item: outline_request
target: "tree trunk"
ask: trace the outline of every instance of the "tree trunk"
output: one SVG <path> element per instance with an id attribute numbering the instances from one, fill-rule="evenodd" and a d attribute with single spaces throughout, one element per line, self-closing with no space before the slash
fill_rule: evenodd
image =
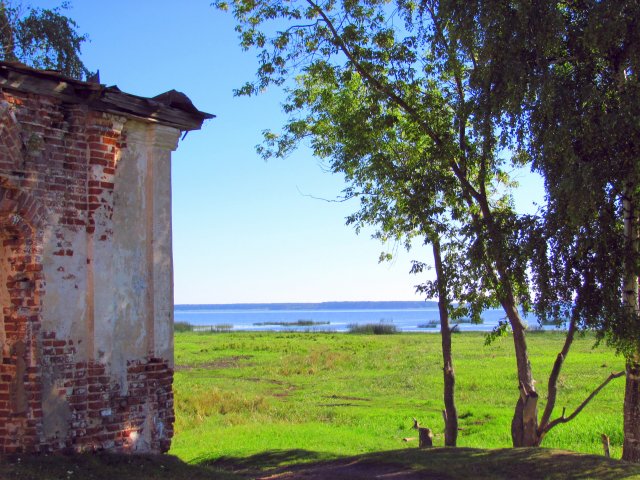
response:
<path id="1" fill-rule="evenodd" d="M 640 316 L 640 310 L 638 300 L 639 289 L 637 265 L 640 250 L 639 227 L 637 199 L 634 193 L 635 182 L 631 182 L 625 186 L 623 194 L 624 231 L 625 241 L 625 246 L 623 298 L 623 303 L 628 310 L 628 314 L 637 320 Z M 640 462 L 640 346 L 638 346 L 634 357 L 627 360 L 626 369 L 626 383 L 624 403 L 624 439 L 622 459 L 634 462 Z"/>
<path id="2" fill-rule="evenodd" d="M 443 412 L 443 416 L 445 423 L 445 446 L 456 446 L 458 431 L 458 418 L 455 403 L 455 376 L 452 358 L 451 335 L 447 305 L 447 293 L 441 255 L 439 239 L 435 237 L 432 242 L 438 289 L 438 302 L 441 331 L 441 335 L 443 362 L 444 388 L 444 402 L 445 408 Z"/>
<path id="3" fill-rule="evenodd" d="M 512 421 L 511 430 L 513 447 L 530 447 L 539 445 L 538 434 L 538 422 L 537 409 L 538 395 L 535 390 L 535 382 L 533 378 L 531 366 L 528 356 L 525 334 L 525 328 L 513 298 L 509 294 L 502 304 L 512 327 L 517 366 L 519 396 Z"/>
<path id="4" fill-rule="evenodd" d="M 624 402 L 624 438 L 622 459 L 628 461 L 640 463 L 640 362 L 631 360 L 626 363 L 626 384 Z"/>
<path id="5" fill-rule="evenodd" d="M 538 395 L 535 390 L 535 382 L 533 378 L 531 365 L 529 360 L 525 335 L 525 326 L 518 311 L 511 278 L 508 272 L 510 260 L 501 247 L 504 234 L 494 220 L 486 192 L 483 187 L 480 194 L 474 197 L 478 202 L 487 229 L 488 237 L 494 240 L 486 243 L 487 257 L 493 265 L 488 265 L 487 269 L 491 276 L 498 298 L 512 328 L 517 367 L 518 387 L 520 394 L 516 404 L 511 427 L 513 447 L 530 447 L 539 445 L 538 434 L 538 424 L 537 409 Z"/>
<path id="6" fill-rule="evenodd" d="M 610 458 L 610 441 L 609 437 L 605 434 L 601 435 L 603 445 L 604 455 L 606 458 Z"/>
<path id="7" fill-rule="evenodd" d="M 14 33 L 13 28 L 8 17 L 4 1 L 0 1 L 0 42 L 2 46 L 4 57 L 4 61 L 17 61 L 17 58 L 15 54 Z"/>

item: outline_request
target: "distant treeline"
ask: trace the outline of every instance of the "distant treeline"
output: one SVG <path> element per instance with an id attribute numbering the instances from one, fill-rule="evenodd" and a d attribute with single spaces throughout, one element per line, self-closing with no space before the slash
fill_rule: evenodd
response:
<path id="1" fill-rule="evenodd" d="M 173 306 L 177 310 L 272 310 L 276 311 L 293 310 L 359 310 L 383 309 L 387 310 L 410 309 L 422 308 L 427 309 L 433 309 L 437 308 L 437 302 L 433 301 L 369 301 L 359 302 L 351 301 L 349 302 L 332 302 L 310 303 L 268 303 L 224 304 L 178 304 Z"/>

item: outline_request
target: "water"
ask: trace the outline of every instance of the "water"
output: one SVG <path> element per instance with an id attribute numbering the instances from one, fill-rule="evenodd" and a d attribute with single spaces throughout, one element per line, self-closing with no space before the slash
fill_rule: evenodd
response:
<path id="1" fill-rule="evenodd" d="M 316 304 L 244 304 L 222 305 L 176 305 L 174 311 L 176 322 L 186 322 L 196 326 L 232 325 L 234 331 L 269 331 L 290 330 L 294 331 L 325 330 L 340 332 L 346 332 L 350 324 L 360 324 L 384 322 L 394 325 L 401 332 L 439 332 L 439 316 L 436 302 L 333 302 Z M 459 323 L 460 331 L 491 331 L 505 316 L 503 309 L 486 310 L 482 316 L 483 324 Z M 321 325 L 306 326 L 284 325 L 263 325 L 267 323 L 293 323 L 300 321 L 322 322 Z M 524 319 L 531 325 L 537 325 L 537 320 L 532 314 Z M 429 325 L 429 328 L 420 328 L 419 325 Z"/>

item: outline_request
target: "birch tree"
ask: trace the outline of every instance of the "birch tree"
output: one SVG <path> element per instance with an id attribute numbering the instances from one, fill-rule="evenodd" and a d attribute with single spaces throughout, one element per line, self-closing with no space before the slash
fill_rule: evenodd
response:
<path id="1" fill-rule="evenodd" d="M 614 0 L 609 2 L 547 2 L 542 12 L 530 12 L 546 25 L 545 33 L 534 37 L 522 30 L 520 48 L 531 61 L 523 70 L 527 83 L 521 91 L 526 92 L 520 117 L 525 119 L 527 146 L 535 168 L 544 176 L 549 202 L 544 225 L 539 238 L 545 238 L 551 262 L 542 268 L 537 268 L 542 293 L 539 304 L 541 314 L 571 305 L 571 314 L 583 325 L 596 331 L 599 338 L 613 344 L 626 359 L 626 384 L 624 404 L 624 436 L 623 459 L 640 462 L 640 310 L 638 304 L 638 279 L 640 275 L 640 104 L 640 3 L 633 1 Z"/>
<path id="2" fill-rule="evenodd" d="M 638 306 L 638 278 L 640 274 L 639 232 L 640 128 L 640 85 L 637 78 L 640 65 L 640 5 L 634 1 L 615 0 L 608 2 L 560 2 L 556 1 L 495 3 L 491 1 L 458 2 L 455 9 L 460 24 L 478 23 L 485 26 L 486 37 L 478 55 L 491 58 L 494 65 L 507 65 L 493 107 L 496 120 L 517 139 L 516 144 L 531 159 L 533 167 L 544 176 L 548 203 L 543 221 L 534 228 L 530 236 L 532 266 L 536 288 L 535 308 L 540 317 L 570 318 L 570 332 L 579 328 L 594 330 L 599 341 L 606 340 L 627 358 L 624 409 L 624 460 L 640 461 L 640 312 Z M 489 72 L 481 72 L 480 79 Z M 611 374 L 610 379 L 622 374 Z"/>
<path id="3" fill-rule="evenodd" d="M 87 39 L 87 35 L 80 35 L 77 31 L 78 26 L 75 21 L 63 14 L 63 10 L 70 8 L 69 2 L 63 2 L 60 7 L 49 9 L 34 8 L 25 6 L 20 1 L 0 0 L 0 60 L 7 61 L 19 61 L 35 68 L 56 70 L 68 76 L 80 79 L 84 77 L 89 73 L 80 58 L 81 46 Z"/>

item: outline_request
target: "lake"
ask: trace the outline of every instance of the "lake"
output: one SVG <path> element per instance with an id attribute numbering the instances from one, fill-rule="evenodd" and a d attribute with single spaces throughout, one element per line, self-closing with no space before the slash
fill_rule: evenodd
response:
<path id="1" fill-rule="evenodd" d="M 174 314 L 176 322 L 186 322 L 195 326 L 208 326 L 231 325 L 234 331 L 243 331 L 290 330 L 294 331 L 325 330 L 344 332 L 348 330 L 350 325 L 383 322 L 392 324 L 401 332 L 439 332 L 439 316 L 436 302 L 327 302 L 325 303 L 249 304 L 207 305 L 175 305 Z M 505 315 L 502 309 L 493 309 L 483 312 L 483 324 L 459 323 L 459 330 L 464 331 L 491 331 Z M 537 318 L 531 314 L 524 319 L 531 325 L 537 325 Z M 298 322 L 303 323 L 315 322 L 320 324 L 311 326 L 307 325 L 292 325 Z M 274 325 L 281 322 L 289 325 Z"/>

